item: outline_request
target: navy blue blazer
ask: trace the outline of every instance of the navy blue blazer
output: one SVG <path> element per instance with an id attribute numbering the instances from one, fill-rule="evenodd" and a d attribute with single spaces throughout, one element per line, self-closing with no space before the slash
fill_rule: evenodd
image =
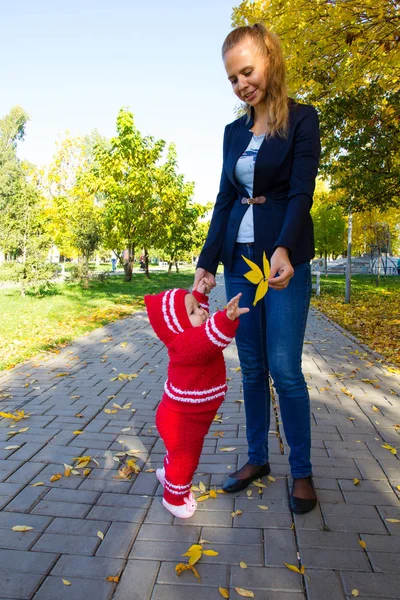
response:
<path id="1" fill-rule="evenodd" d="M 316 111 L 312 106 L 300 104 L 290 100 L 289 109 L 289 126 L 288 137 L 284 139 L 278 136 L 264 140 L 256 157 L 253 190 L 253 197 L 266 196 L 266 203 L 253 205 L 255 258 L 257 264 L 261 265 L 263 250 L 269 260 L 277 246 L 287 247 L 293 265 L 310 260 L 314 257 L 314 242 L 313 225 L 310 213 L 320 155 L 319 121 Z M 246 114 L 225 127 L 223 149 L 223 165 L 220 185 L 207 237 L 198 261 L 197 266 L 215 274 L 220 260 L 229 271 L 232 267 L 234 248 L 239 227 L 248 205 L 241 203 L 241 197 L 247 197 L 246 189 L 235 180 L 234 172 L 237 161 L 248 145 L 253 135 L 250 129 L 254 123 L 252 118 L 247 122 Z"/>

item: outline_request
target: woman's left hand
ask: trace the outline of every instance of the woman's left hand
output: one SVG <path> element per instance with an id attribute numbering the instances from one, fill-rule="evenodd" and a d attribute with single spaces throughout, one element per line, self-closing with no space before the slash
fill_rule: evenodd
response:
<path id="1" fill-rule="evenodd" d="M 289 259 L 288 250 L 283 247 L 278 247 L 272 255 L 270 265 L 270 277 L 268 280 L 268 284 L 270 288 L 278 290 L 286 288 L 294 274 L 294 269 Z"/>

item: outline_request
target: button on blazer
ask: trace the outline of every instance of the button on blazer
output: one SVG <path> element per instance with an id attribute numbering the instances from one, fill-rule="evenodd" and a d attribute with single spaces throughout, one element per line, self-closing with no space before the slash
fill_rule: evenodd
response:
<path id="1" fill-rule="evenodd" d="M 287 247 L 292 265 L 311 260 L 314 256 L 314 240 L 312 219 L 310 214 L 320 154 L 319 122 L 316 111 L 312 106 L 300 104 L 289 100 L 289 125 L 287 139 L 276 135 L 263 141 L 256 157 L 252 197 L 265 196 L 267 202 L 253 205 L 255 261 L 261 266 L 263 250 L 270 259 L 276 246 Z M 240 201 L 247 196 L 245 188 L 237 182 L 234 174 L 236 163 L 249 144 L 252 135 L 253 118 L 245 115 L 226 126 L 223 147 L 223 165 L 219 192 L 217 196 L 206 241 L 199 258 L 197 266 L 215 274 L 220 260 L 229 271 L 232 267 L 233 255 L 239 226 L 248 206 Z"/>

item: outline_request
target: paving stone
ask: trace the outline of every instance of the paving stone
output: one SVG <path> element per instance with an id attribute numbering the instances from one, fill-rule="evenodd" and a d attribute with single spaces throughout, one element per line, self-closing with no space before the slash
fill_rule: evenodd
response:
<path id="1" fill-rule="evenodd" d="M 190 545 L 197 542 L 200 538 L 201 528 L 189 525 L 184 527 L 178 527 L 166 525 L 159 525 L 143 524 L 140 529 L 136 540 L 164 541 L 173 541 L 184 542 Z M 219 539 L 217 533 L 217 540 L 215 536 L 215 530 L 213 527 L 213 544 Z M 203 536 L 206 540 L 207 533 L 205 527 L 203 530 Z M 218 530 L 222 532 L 226 530 Z M 259 541 L 255 543 L 261 543 Z"/>
<path id="2" fill-rule="evenodd" d="M 68 489 L 52 488 L 47 494 L 45 500 L 48 501 L 55 501 L 68 502 L 80 504 L 94 504 L 101 494 L 98 492 L 93 492 L 82 490 L 74 490 Z"/>
<path id="3" fill-rule="evenodd" d="M 391 574 L 381 573 L 342 572 L 341 576 L 345 592 L 350 597 L 353 589 L 358 589 L 360 598 L 367 596 L 371 596 L 380 598 L 385 597 L 385 598 L 398 599 L 398 593 L 400 585 L 400 574 L 390 573 Z"/>
<path id="4" fill-rule="evenodd" d="M 327 565 L 332 569 L 336 570 L 365 571 L 372 571 L 366 555 L 362 549 L 356 550 L 347 549 L 344 553 L 342 549 L 330 548 L 309 548 L 303 547 L 300 551 L 302 564 L 314 569 L 319 568 L 326 569 Z"/>
<path id="5" fill-rule="evenodd" d="M 89 555 L 89 556 L 93 555 L 101 540 L 93 537 L 72 535 L 64 533 L 60 534 L 44 533 L 31 549 L 31 550 L 35 551 L 52 552 L 64 554 Z"/>
<path id="6" fill-rule="evenodd" d="M 301 578 L 295 573 L 290 571 L 286 568 L 270 567 L 250 567 L 243 569 L 237 566 L 233 566 L 231 570 L 231 580 L 230 587 L 241 587 L 252 590 L 257 598 L 257 590 L 267 590 L 283 592 L 302 592 L 302 587 Z"/>
<path id="7" fill-rule="evenodd" d="M 10 529 L 17 525 L 25 525 L 33 527 L 35 531 L 44 531 L 48 525 L 51 521 L 51 518 L 36 515 L 19 513 L 8 513 L 4 511 L 0 513 L 0 528 Z"/>
<path id="8" fill-rule="evenodd" d="M 57 560 L 58 555 L 45 552 L 34 552 L 14 550 L 4 550 L 0 550 L 0 562 L 2 569 L 9 570 L 14 572 L 29 573 L 48 573 Z"/>
<path id="9" fill-rule="evenodd" d="M 192 589 L 194 586 L 205 586 L 216 587 L 217 581 L 219 586 L 227 588 L 229 585 L 229 568 L 227 565 L 215 564 L 205 564 L 202 559 L 201 565 L 197 563 L 196 567 L 200 576 L 200 581 L 193 582 L 193 574 L 191 571 L 183 572 L 179 578 L 179 586 L 190 586 Z M 157 577 L 157 583 L 162 584 L 177 585 L 177 575 L 175 569 L 175 564 L 171 562 L 163 562 Z"/>
<path id="10" fill-rule="evenodd" d="M 387 572 L 400 573 L 400 553 L 395 553 L 393 547 L 390 542 L 391 550 L 390 554 L 387 552 L 375 552 L 368 550 L 368 555 L 372 565 L 373 570 L 376 572 Z"/>
<path id="11" fill-rule="evenodd" d="M 9 571 L 4 571 L 0 570 L 1 593 L 5 596 L 6 599 L 30 600 L 35 591 L 39 586 L 45 576 L 44 574 L 34 573 L 27 573 L 22 577 L 16 577 L 15 572 Z"/>
<path id="12" fill-rule="evenodd" d="M 98 548 L 96 554 L 98 556 L 116 558 L 126 558 L 136 537 L 139 528 L 139 524 L 129 523 L 112 523 L 112 524 Z"/>
<path id="13" fill-rule="evenodd" d="M 201 531 L 203 539 L 212 540 L 212 544 L 236 544 L 240 545 L 253 544 L 259 545 L 262 544 L 262 530 L 258 529 L 234 528 L 216 527 L 203 527 Z"/>
<path id="14" fill-rule="evenodd" d="M 62 555 L 51 572 L 51 575 L 69 578 L 71 576 L 84 579 L 104 579 L 107 575 L 116 576 L 122 571 L 124 564 L 123 559 L 96 557 Z"/>
<path id="15" fill-rule="evenodd" d="M 95 519 L 131 523 L 142 523 L 146 513 L 146 509 L 124 508 L 118 508 L 106 506 L 94 506 L 87 515 L 87 519 Z"/>
<path id="16" fill-rule="evenodd" d="M 188 596 L 188 587 L 185 585 L 164 585 L 156 584 L 154 591 L 151 597 L 151 600 L 187 600 Z M 197 587 L 193 586 L 190 590 L 190 600 L 204 600 L 204 598 L 211 600 L 220 600 L 221 596 L 216 585 L 212 587 L 201 586 Z M 298 600 L 294 598 L 291 600 Z"/>
<path id="17" fill-rule="evenodd" d="M 44 582 L 34 597 L 37 600 L 70 600 L 73 596 L 73 600 L 86 600 L 90 598 L 97 600 L 111 600 L 116 584 L 105 581 L 91 580 L 78 578 L 70 575 L 68 579 L 71 583 L 71 586 L 65 586 L 62 581 L 62 578 L 50 576 Z"/>
<path id="18" fill-rule="evenodd" d="M 30 512 L 33 507 L 47 494 L 49 488 L 44 486 L 36 487 L 28 486 L 17 494 L 15 498 L 9 503 L 7 505 L 4 510 L 12 512 Z"/>
<path id="19" fill-rule="evenodd" d="M 346 600 L 346 598 L 339 573 L 331 570 L 312 570 L 307 569 L 307 574 L 309 576 L 305 578 L 307 594 L 307 600 L 321 600 L 325 598 L 328 590 L 329 590 L 329 600 Z"/>
<path id="20" fill-rule="evenodd" d="M 143 600 L 151 600 L 153 589 L 161 563 L 153 560 L 144 561 L 130 560 L 124 570 L 115 594 L 113 600 Z"/>
<path id="21" fill-rule="evenodd" d="M 37 514 L 58 517 L 77 517 L 84 518 L 88 513 L 90 509 L 90 506 L 85 504 L 79 504 L 64 502 L 55 502 L 44 499 L 37 504 L 32 510 L 32 514 Z"/>
<path id="22" fill-rule="evenodd" d="M 6 481 L 13 483 L 19 483 L 23 484 L 28 483 L 37 475 L 44 469 L 44 465 L 36 463 L 28 463 L 30 462 L 24 464 L 13 473 Z"/>
<path id="23" fill-rule="evenodd" d="M 377 552 L 388 553 L 392 552 L 396 553 L 400 553 L 400 537 L 396 536 L 380 535 L 374 535 L 362 534 L 361 537 L 366 543 L 368 552 L 376 551 Z"/>
<path id="24" fill-rule="evenodd" d="M 97 502 L 97 506 L 108 506 L 130 508 L 147 508 L 151 502 L 151 498 L 147 497 L 133 495 L 109 493 L 102 493 Z"/>
<path id="25" fill-rule="evenodd" d="M 60 517 L 53 520 L 46 531 L 46 533 L 55 533 L 75 535 L 82 535 L 96 537 L 98 531 L 106 532 L 110 525 L 110 521 L 92 520 L 86 520 L 75 518 L 64 518 Z"/>
<path id="26" fill-rule="evenodd" d="M 370 534 L 382 534 L 386 533 L 385 527 L 380 519 L 373 519 L 350 517 L 335 517 L 329 515 L 326 519 L 328 528 L 333 531 L 356 532 Z"/>
<path id="27" fill-rule="evenodd" d="M 360 550 L 359 537 L 356 533 L 321 531 L 297 530 L 297 541 L 300 549 L 304 547 L 321 548 L 330 548 L 347 549 Z M 366 536 L 369 537 L 376 537 L 374 536 Z"/>
<path id="28" fill-rule="evenodd" d="M 23 550 L 28 550 L 40 536 L 42 533 L 34 531 L 16 532 L 11 529 L 0 529 L 0 548 L 8 549 Z"/>

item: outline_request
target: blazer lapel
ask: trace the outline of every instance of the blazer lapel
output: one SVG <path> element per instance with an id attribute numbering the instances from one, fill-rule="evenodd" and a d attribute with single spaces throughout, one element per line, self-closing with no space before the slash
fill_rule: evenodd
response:
<path id="1" fill-rule="evenodd" d="M 251 126 L 251 121 L 246 125 L 244 122 L 236 131 L 225 160 L 225 167 L 228 177 L 242 195 L 247 197 L 247 193 L 244 187 L 239 184 L 235 178 L 234 171 L 238 160 L 249 144 L 252 137 L 252 132 L 248 130 Z"/>

